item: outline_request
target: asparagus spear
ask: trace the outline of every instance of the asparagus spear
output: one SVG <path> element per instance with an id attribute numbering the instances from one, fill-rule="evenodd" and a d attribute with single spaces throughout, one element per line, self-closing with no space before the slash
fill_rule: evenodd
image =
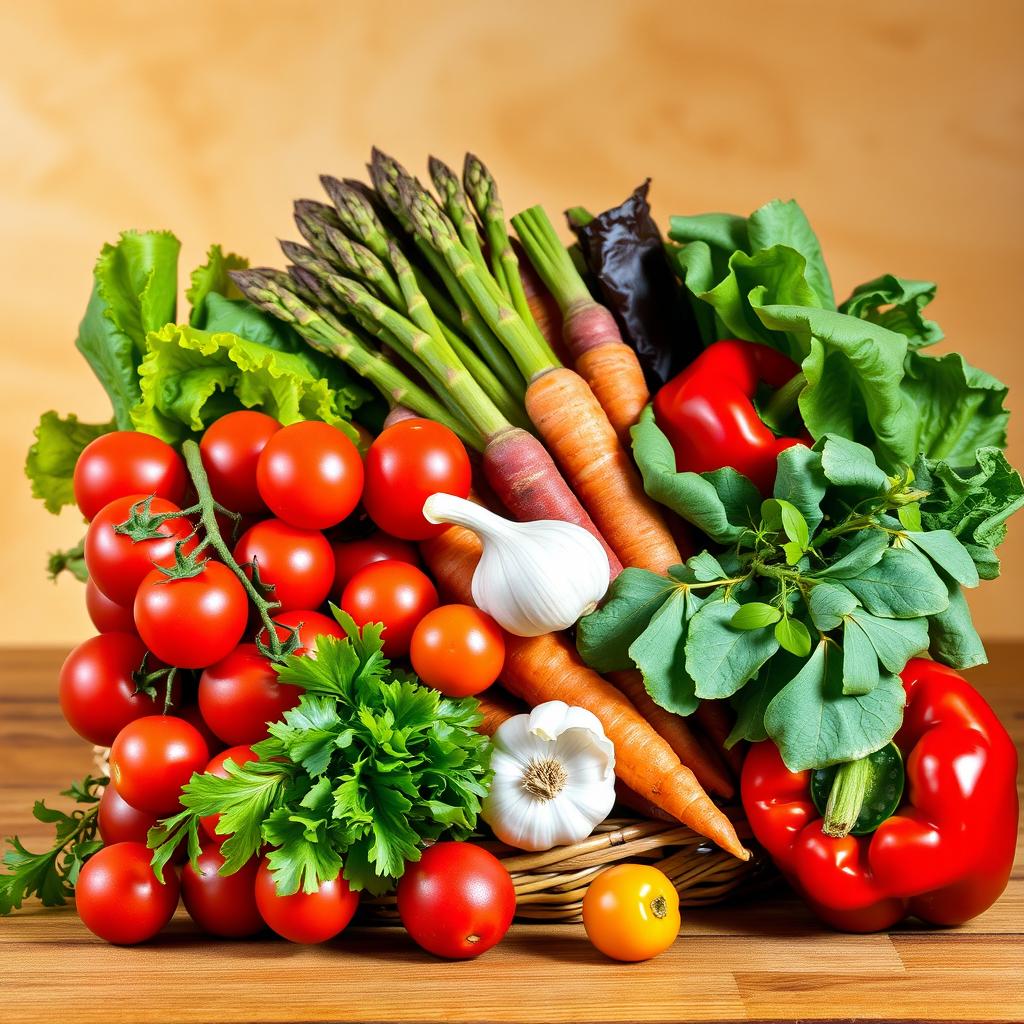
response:
<path id="1" fill-rule="evenodd" d="M 438 158 L 430 156 L 428 165 L 435 188 L 440 196 L 446 213 L 455 226 L 463 244 L 477 263 L 484 268 L 486 264 L 481 247 L 477 223 L 464 190 L 455 172 Z"/>

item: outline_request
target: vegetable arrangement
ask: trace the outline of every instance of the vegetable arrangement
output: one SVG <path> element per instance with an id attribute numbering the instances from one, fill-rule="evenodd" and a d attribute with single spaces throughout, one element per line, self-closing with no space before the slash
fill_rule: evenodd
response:
<path id="1" fill-rule="evenodd" d="M 437 957 L 475 957 L 502 939 L 516 910 L 516 882 L 486 843 L 534 852 L 586 841 L 619 802 L 685 826 L 743 861 L 737 789 L 755 838 L 826 922 L 856 931 L 888 927 L 906 914 L 953 924 L 982 912 L 1004 888 L 1016 834 L 1013 745 L 981 697 L 953 672 L 985 661 L 963 592 L 997 575 L 1007 518 L 1024 503 L 1024 482 L 1005 460 L 1005 386 L 957 356 L 924 353 L 942 334 L 923 314 L 935 286 L 882 275 L 837 305 L 819 242 L 796 203 L 771 202 L 749 216 L 673 217 L 667 245 L 649 211 L 646 183 L 605 213 L 567 212 L 578 243 L 567 249 L 540 206 L 506 220 L 493 175 L 471 154 L 461 175 L 432 157 L 432 192 L 384 152 L 372 152 L 369 184 L 323 176 L 328 203 L 300 198 L 293 209 L 301 240 L 281 243 L 288 269 L 256 268 L 215 246 L 190 278 L 188 317 L 176 322 L 178 241 L 167 232 L 130 232 L 102 250 L 77 345 L 111 398 L 112 420 L 100 425 L 46 412 L 25 465 L 34 491 L 52 512 L 74 502 L 88 525 L 80 547 L 50 556 L 50 572 L 79 575 L 97 634 L 70 653 L 59 678 L 61 710 L 79 736 L 109 751 L 109 773 L 72 787 L 70 815 L 36 804 L 35 816 L 56 826 L 52 849 L 34 855 L 15 836 L 0 875 L 0 913 L 35 895 L 50 906 L 74 897 L 84 924 L 111 943 L 145 942 L 170 920 L 180 895 L 193 922 L 210 934 L 244 938 L 268 927 L 291 942 L 323 942 L 348 927 L 364 898 L 392 893 L 411 938 Z M 644 960 L 670 946 L 679 931 L 679 892 L 649 863 L 597 870 L 579 911 L 594 946 L 615 960 Z M 979 768 L 971 793 L 953 762 L 972 751 Z"/>

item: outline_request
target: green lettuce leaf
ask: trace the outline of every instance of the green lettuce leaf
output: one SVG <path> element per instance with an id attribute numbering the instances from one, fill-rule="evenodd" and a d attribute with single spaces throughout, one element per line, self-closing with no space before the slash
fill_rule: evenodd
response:
<path id="1" fill-rule="evenodd" d="M 43 501 L 47 510 L 56 515 L 65 505 L 74 505 L 73 478 L 74 467 L 81 452 L 92 440 L 115 429 L 115 423 L 94 424 L 82 423 L 74 413 L 62 418 L 53 410 L 43 414 L 34 432 L 35 441 L 28 451 L 24 470 L 30 481 L 33 496 Z"/>
<path id="2" fill-rule="evenodd" d="M 190 326 L 212 330 L 207 323 L 206 299 L 210 294 L 230 299 L 240 299 L 241 295 L 229 276 L 229 271 L 248 268 L 249 260 L 232 253 L 225 254 L 219 244 L 212 244 L 208 250 L 206 263 L 195 269 L 190 276 L 190 285 L 186 293 L 186 298 L 191 305 Z"/>
<path id="3" fill-rule="evenodd" d="M 124 232 L 117 243 L 104 245 L 95 267 L 93 291 L 75 345 L 86 359 L 111 400 L 116 424 L 121 429 L 131 429 L 131 409 L 137 403 L 140 393 L 137 368 L 145 352 L 145 335 L 174 319 L 177 293 L 177 261 L 180 244 L 172 233 L 151 231 L 147 232 Z"/>
<path id="4" fill-rule="evenodd" d="M 321 376 L 315 361 L 303 353 L 282 352 L 227 332 L 211 333 L 186 326 L 169 324 L 147 336 L 148 352 L 139 367 L 142 395 L 131 416 L 134 427 L 173 443 L 203 430 L 208 423 L 230 411 L 242 408 L 259 408 L 286 425 L 303 419 L 319 419 L 337 426 L 356 439 L 348 418 L 364 394 L 345 388 L 335 388 Z"/>
<path id="5" fill-rule="evenodd" d="M 943 339 L 943 332 L 937 323 L 927 320 L 923 315 L 923 310 L 935 297 L 936 285 L 931 282 L 910 280 L 887 274 L 855 287 L 849 298 L 839 307 L 839 311 L 871 322 L 906 336 L 912 348 L 926 347 Z"/>

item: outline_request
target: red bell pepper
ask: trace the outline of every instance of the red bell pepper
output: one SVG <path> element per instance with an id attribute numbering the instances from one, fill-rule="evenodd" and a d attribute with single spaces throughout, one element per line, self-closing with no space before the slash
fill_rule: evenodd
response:
<path id="1" fill-rule="evenodd" d="M 797 443 L 810 443 L 810 436 L 778 437 L 760 418 L 753 401 L 762 385 L 779 390 L 790 384 L 791 390 L 780 396 L 791 408 L 803 383 L 798 366 L 784 355 L 765 345 L 739 340 L 719 340 L 708 347 L 689 366 L 660 389 L 653 402 L 657 424 L 672 443 L 678 471 L 706 472 L 729 466 L 749 477 L 763 494 L 770 494 L 774 482 L 777 455 Z"/>
<path id="2" fill-rule="evenodd" d="M 910 915 L 936 925 L 956 925 L 973 918 L 991 906 L 1005 888 L 1014 858 L 1018 827 L 1017 760 L 1015 746 L 987 702 L 957 672 L 927 659 L 911 659 L 902 674 L 907 701 L 903 724 L 894 741 L 905 759 L 906 787 L 901 805 L 869 835 L 826 836 L 823 819 L 810 796 L 812 772 L 790 772 L 771 740 L 754 745 L 746 758 L 741 781 L 742 801 L 754 835 L 818 915 L 835 928 L 863 933 L 884 929 Z"/>

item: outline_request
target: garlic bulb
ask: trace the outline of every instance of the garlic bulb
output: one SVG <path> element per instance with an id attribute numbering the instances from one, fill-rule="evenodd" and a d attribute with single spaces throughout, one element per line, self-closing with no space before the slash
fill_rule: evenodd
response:
<path id="1" fill-rule="evenodd" d="M 615 800 L 614 748 L 597 717 L 588 711 L 556 700 L 538 706 L 530 713 L 516 716 L 503 723 L 494 734 L 491 765 L 494 775 L 490 790 L 483 803 L 482 815 L 500 841 L 526 851 L 539 851 L 584 840 L 609 815 Z"/>
<path id="2" fill-rule="evenodd" d="M 422 508 L 428 522 L 458 524 L 479 535 L 484 550 L 471 583 L 474 602 L 509 632 L 517 636 L 530 637 L 567 628 L 597 605 L 608 589 L 610 566 L 601 543 L 584 529 L 573 524 L 549 520 L 521 522 L 507 521 L 475 503 L 439 492 L 429 497 Z"/>

